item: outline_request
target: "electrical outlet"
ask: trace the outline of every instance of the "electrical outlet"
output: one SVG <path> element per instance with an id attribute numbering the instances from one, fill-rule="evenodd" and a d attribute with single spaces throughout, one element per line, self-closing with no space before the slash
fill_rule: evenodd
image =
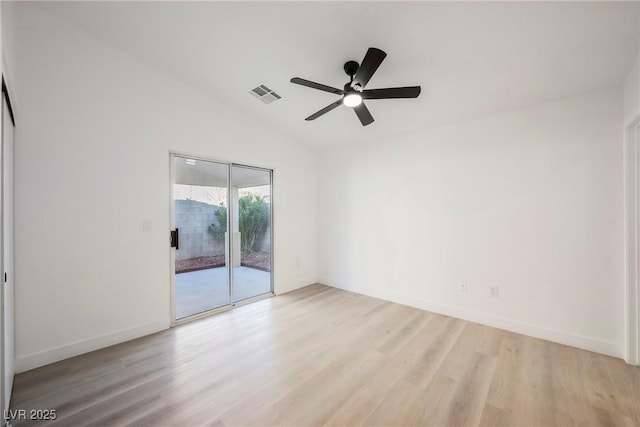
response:
<path id="1" fill-rule="evenodd" d="M 499 290 L 498 286 L 494 286 L 490 287 L 490 296 L 493 297 L 497 298 L 499 295 Z"/>
<path id="2" fill-rule="evenodd" d="M 143 231 L 148 232 L 152 230 L 152 224 L 150 219 L 144 219 L 143 222 Z"/>
<path id="3" fill-rule="evenodd" d="M 468 289 L 467 284 L 466 282 L 460 282 L 459 285 L 459 290 L 462 292 L 467 292 Z"/>

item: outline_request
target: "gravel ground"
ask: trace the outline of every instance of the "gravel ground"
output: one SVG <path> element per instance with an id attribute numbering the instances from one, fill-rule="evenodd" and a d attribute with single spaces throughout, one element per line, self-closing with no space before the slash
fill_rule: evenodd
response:
<path id="1" fill-rule="evenodd" d="M 200 257 L 176 261 L 176 273 L 181 273 L 219 267 L 223 267 L 225 264 L 225 256 L 224 255 L 220 255 L 205 257 Z M 270 271 L 270 253 L 259 251 L 241 254 L 241 265 L 265 271 Z"/>

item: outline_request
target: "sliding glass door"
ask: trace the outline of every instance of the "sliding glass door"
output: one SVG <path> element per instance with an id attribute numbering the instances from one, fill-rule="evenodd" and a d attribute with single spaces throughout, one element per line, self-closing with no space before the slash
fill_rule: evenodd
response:
<path id="1" fill-rule="evenodd" d="M 173 161 L 174 174 L 173 191 L 173 221 L 172 242 L 175 249 L 174 266 L 175 270 L 174 287 L 175 321 L 228 305 L 231 300 L 230 276 L 226 238 L 228 222 L 227 214 L 228 202 L 229 165 L 197 159 L 174 156 Z"/>
<path id="2" fill-rule="evenodd" d="M 172 224 L 171 237 L 173 272 L 173 282 L 172 309 L 174 322 L 202 314 L 261 296 L 272 294 L 272 172 L 268 170 L 177 155 L 171 155 L 172 173 Z"/>
<path id="3" fill-rule="evenodd" d="M 271 171 L 243 166 L 232 165 L 231 178 L 232 219 L 234 238 L 233 243 L 234 263 L 232 267 L 233 277 L 233 302 L 244 300 L 271 292 L 271 263 L 272 259 L 271 242 L 271 212 L 272 206 L 271 199 Z"/>

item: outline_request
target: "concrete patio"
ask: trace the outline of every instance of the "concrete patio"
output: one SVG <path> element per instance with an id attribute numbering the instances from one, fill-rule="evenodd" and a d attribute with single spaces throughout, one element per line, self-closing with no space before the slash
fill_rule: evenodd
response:
<path id="1" fill-rule="evenodd" d="M 228 272 L 226 267 L 222 267 L 177 274 L 175 278 L 175 288 L 176 320 L 192 315 L 227 305 L 229 300 Z M 271 292 L 270 273 L 249 267 L 240 266 L 233 269 L 234 279 L 234 302 Z"/>

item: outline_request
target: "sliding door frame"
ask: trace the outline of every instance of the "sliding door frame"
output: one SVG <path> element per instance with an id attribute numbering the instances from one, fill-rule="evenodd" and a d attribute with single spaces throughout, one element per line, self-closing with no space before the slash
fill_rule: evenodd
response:
<path id="1" fill-rule="evenodd" d="M 207 311 L 182 318 L 176 320 L 175 291 L 175 260 L 176 256 L 174 248 L 170 248 L 170 320 L 171 327 L 176 326 L 213 315 L 244 305 L 275 296 L 274 249 L 275 223 L 273 206 L 274 202 L 274 178 L 275 172 L 273 168 L 240 164 L 225 160 L 217 160 L 180 151 L 169 150 L 169 218 L 170 230 L 175 230 L 174 182 L 175 178 L 175 172 L 174 157 L 187 158 L 207 162 L 222 164 L 228 166 L 228 180 L 227 184 L 228 194 L 228 204 L 227 227 L 229 234 L 228 244 L 225 249 L 229 254 L 230 265 L 228 269 L 229 281 L 229 304 Z M 231 201 L 232 170 L 235 166 L 268 172 L 270 176 L 270 243 L 271 247 L 270 256 L 270 292 L 236 302 L 233 301 L 233 237 L 230 231 L 232 227 L 233 207 Z"/>
<path id="2" fill-rule="evenodd" d="M 227 310 L 232 308 L 232 273 L 231 268 L 227 268 L 229 300 L 227 304 L 213 309 L 198 313 L 178 319 L 176 317 L 176 301 L 175 272 L 176 250 L 170 246 L 170 310 L 171 326 L 175 326 L 181 324 Z M 200 156 L 171 151 L 169 152 L 169 163 L 170 171 L 169 182 L 170 230 L 175 230 L 175 207 L 174 198 L 175 168 L 174 158 L 192 159 L 199 161 L 228 165 L 227 176 L 227 188 L 229 188 L 230 178 L 230 168 L 227 162 L 213 160 Z M 228 208 L 227 223 L 227 231 L 230 227 L 230 208 Z M 229 202 L 230 194 L 227 194 L 227 205 L 232 205 Z M 228 247 L 224 247 L 226 252 L 231 248 L 231 241 Z"/>
<path id="3" fill-rule="evenodd" d="M 273 195 L 274 181 L 274 171 L 271 169 L 255 166 L 246 165 L 237 163 L 229 163 L 230 169 L 229 189 L 231 187 L 233 175 L 233 166 L 237 167 L 265 172 L 269 173 L 270 201 L 269 205 L 270 223 L 270 236 L 269 234 L 270 242 L 270 292 L 258 296 L 235 302 L 231 298 L 232 305 L 240 305 L 246 302 L 251 302 L 275 295 L 274 274 L 274 220 L 273 211 L 274 199 Z M 231 276 L 233 276 L 233 264 L 231 267 Z M 232 213 L 230 209 L 229 214 L 229 218 L 232 218 Z M 231 295 L 233 298 L 233 291 Z M 233 290 L 233 286 L 230 287 Z"/>
<path id="4" fill-rule="evenodd" d="M 624 359 L 627 363 L 640 366 L 640 115 L 638 115 L 625 127 L 624 152 L 625 224 L 625 340 L 623 352 Z"/>

